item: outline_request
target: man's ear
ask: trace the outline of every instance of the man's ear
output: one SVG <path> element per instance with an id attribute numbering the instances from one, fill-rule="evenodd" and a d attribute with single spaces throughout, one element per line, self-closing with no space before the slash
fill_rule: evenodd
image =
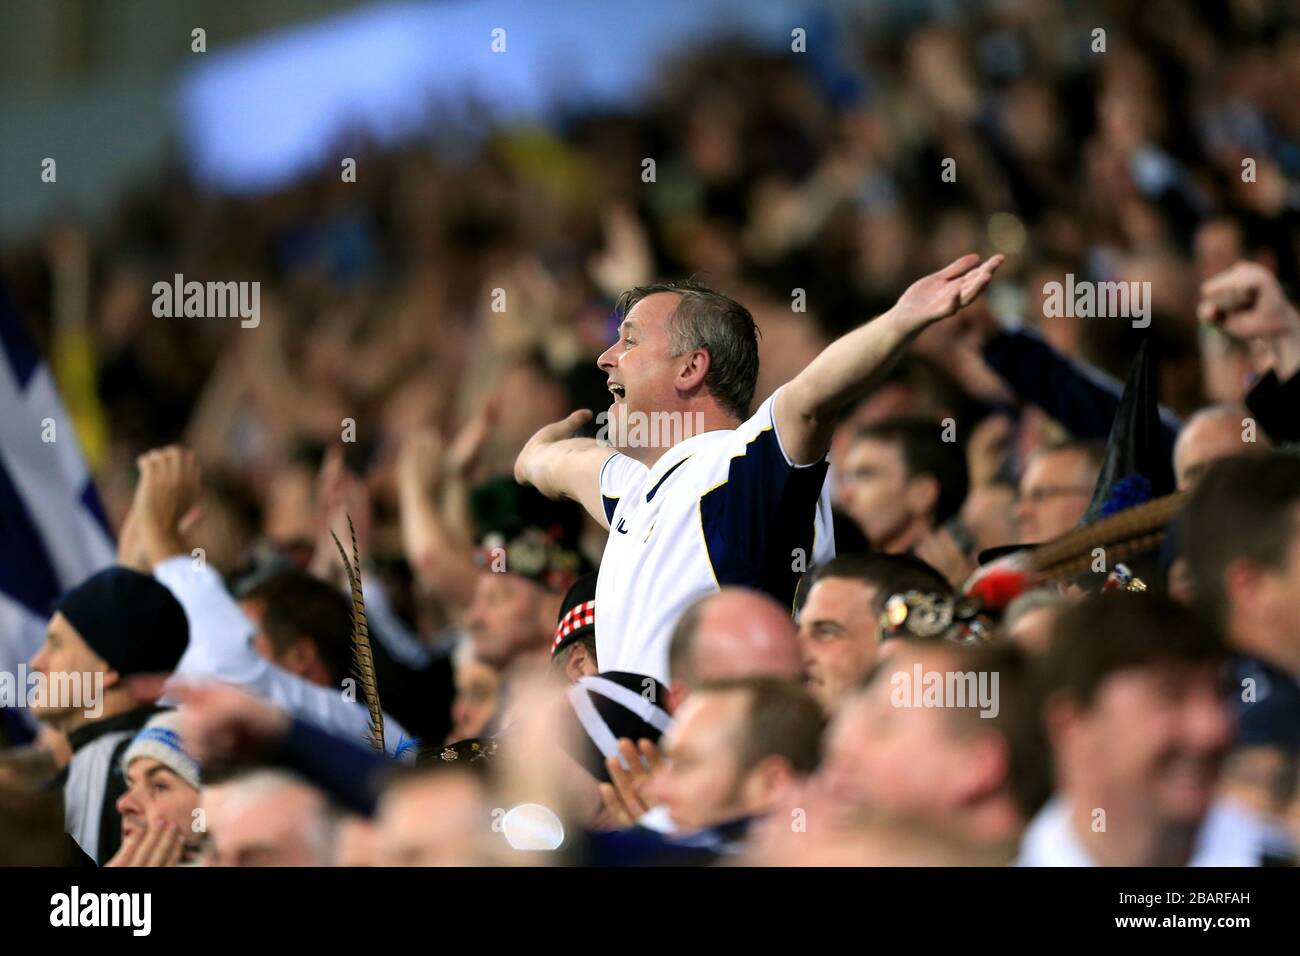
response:
<path id="1" fill-rule="evenodd" d="M 747 774 L 743 791 L 746 797 L 747 811 L 751 812 L 762 813 L 774 806 L 793 785 L 796 776 L 787 758 L 775 755 L 769 755 L 758 762 Z"/>
<path id="2" fill-rule="evenodd" d="M 921 474 L 908 479 L 905 488 L 905 496 L 909 512 L 914 515 L 931 515 L 936 507 L 940 491 L 940 484 L 938 478 L 929 474 Z"/>
<path id="3" fill-rule="evenodd" d="M 1083 715 L 1082 709 L 1074 698 L 1061 691 L 1057 691 L 1049 696 L 1042 708 L 1044 731 L 1053 752 L 1058 751 L 1070 731 L 1078 725 Z"/>
<path id="4" fill-rule="evenodd" d="M 1246 558 L 1238 558 L 1229 562 L 1224 571 L 1223 578 L 1224 591 L 1230 607 L 1256 607 L 1263 584 L 1263 575 L 1258 565 Z"/>
<path id="5" fill-rule="evenodd" d="M 678 392 L 691 392 L 703 386 L 711 363 L 710 353 L 703 349 L 695 349 L 675 358 L 680 363 L 674 386 Z"/>
<path id="6" fill-rule="evenodd" d="M 564 666 L 564 670 L 569 683 L 577 683 L 579 679 L 590 674 L 596 673 L 596 668 L 586 645 L 580 641 L 573 644 L 569 649 Z"/>
<path id="7" fill-rule="evenodd" d="M 992 731 L 986 731 L 976 735 L 958 758 L 958 766 L 953 768 L 960 787 L 959 798 L 967 802 L 974 802 L 998 791 L 1006 781 L 1010 763 L 1009 745 L 1002 735 Z"/>
<path id="8" fill-rule="evenodd" d="M 294 641 L 277 662 L 283 668 L 301 676 L 310 670 L 316 664 L 320 662 L 319 654 L 313 642 L 305 637 L 300 637 Z"/>

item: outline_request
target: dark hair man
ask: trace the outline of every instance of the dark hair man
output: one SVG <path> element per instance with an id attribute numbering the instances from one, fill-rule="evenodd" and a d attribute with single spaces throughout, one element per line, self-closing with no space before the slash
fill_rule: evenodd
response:
<path id="1" fill-rule="evenodd" d="M 1246 778 L 1242 766 L 1275 763 L 1294 768 L 1300 744 L 1300 618 L 1296 611 L 1300 604 L 1300 460 L 1285 454 L 1273 452 L 1229 458 L 1217 463 L 1199 480 L 1181 520 L 1183 552 L 1191 574 L 1193 597 L 1204 612 L 1221 627 L 1231 647 L 1241 655 L 1234 663 L 1232 699 L 1239 721 L 1233 778 Z"/>
<path id="2" fill-rule="evenodd" d="M 763 815 L 783 801 L 797 784 L 817 768 L 824 722 L 817 703 L 795 684 L 769 677 L 751 677 L 707 684 L 697 690 L 677 714 L 662 743 L 668 759 L 661 763 L 649 786 L 650 796 L 663 805 L 680 831 L 693 831 Z"/>
<path id="3" fill-rule="evenodd" d="M 1189 564 L 1198 606 L 1221 628 L 1236 651 L 1262 660 L 1295 681 L 1300 672 L 1300 497 L 1300 459 L 1280 452 L 1233 457 L 1216 463 L 1199 481 L 1183 513 L 1182 550 Z"/>
<path id="4" fill-rule="evenodd" d="M 516 460 L 515 477 L 549 495 L 579 501 L 602 526 L 610 528 L 598 583 L 597 644 L 602 667 L 668 679 L 668 647 L 673 626 L 690 602 L 723 586 L 738 585 L 765 591 L 787 606 L 802 568 L 833 556 L 828 494 L 823 494 L 827 454 L 838 413 L 870 390 L 875 378 L 926 327 L 958 311 L 979 296 L 1004 258 L 966 256 L 913 284 L 887 313 L 835 341 L 750 415 L 758 368 L 756 328 L 747 309 L 727 297 L 695 285 L 657 285 L 631 290 L 620 299 L 619 340 L 598 359 L 614 397 L 604 424 L 611 445 L 570 437 L 591 415 L 581 410 L 533 435 Z"/>
<path id="5" fill-rule="evenodd" d="M 1043 803 L 1050 788 L 1032 678 L 1027 660 L 1011 645 L 971 647 L 944 642 L 903 639 L 873 673 L 865 687 L 849 696 L 835 716 L 828 734 L 824 766 L 819 776 L 835 818 L 831 824 L 851 834 L 876 819 L 907 821 L 934 829 L 993 863 L 1013 858 L 1023 827 Z M 943 691 L 929 697 L 932 685 Z"/>
<path id="6" fill-rule="evenodd" d="M 282 569 L 241 592 L 239 605 L 256 629 L 253 646 L 262 657 L 284 670 L 321 687 L 337 689 L 353 674 L 352 602 L 332 584 L 300 569 Z M 395 658 L 372 626 L 371 648 L 382 706 L 421 740 L 439 741 L 449 730 L 454 679 L 450 662 L 441 656 L 431 656 L 422 667 L 410 666 Z"/>
<path id="7" fill-rule="evenodd" d="M 867 553 L 839 555 L 808 573 L 800 585 L 801 604 L 796 616 L 806 686 L 828 714 L 833 712 L 848 694 L 858 687 L 876 662 L 880 641 L 879 617 L 889 596 L 911 590 L 948 595 L 951 587 L 938 572 L 914 556 Z"/>
<path id="8" fill-rule="evenodd" d="M 1251 865 L 1258 862 L 1259 845 L 1250 840 L 1206 840 L 1203 826 L 1215 798 L 1221 763 L 1231 741 L 1232 721 L 1222 694 L 1222 668 L 1227 652 L 1218 633 L 1203 618 L 1166 598 L 1149 593 L 1118 592 L 1091 595 L 1060 612 L 1044 662 L 1044 720 L 1053 755 L 1056 793 L 1026 830 L 1019 862 L 1036 866 L 1134 866 Z"/>
<path id="9" fill-rule="evenodd" d="M 858 524 L 873 549 L 889 553 L 908 553 L 926 536 L 959 512 L 967 493 L 968 479 L 965 453 L 955 441 L 943 441 L 943 426 L 936 422 L 911 418 L 893 418 L 858 430 L 848 447 L 836 494 L 837 502 Z"/>
<path id="10" fill-rule="evenodd" d="M 239 597 L 240 606 L 257 627 L 253 642 L 258 653 L 271 662 L 320 686 L 335 687 L 352 671 L 352 603 L 332 585 L 303 571 L 293 569 L 276 573 L 244 590 Z"/>

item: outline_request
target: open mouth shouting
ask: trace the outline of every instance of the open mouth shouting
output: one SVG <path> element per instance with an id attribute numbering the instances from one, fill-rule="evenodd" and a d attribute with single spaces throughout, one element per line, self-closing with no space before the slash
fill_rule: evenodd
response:
<path id="1" fill-rule="evenodd" d="M 613 396 L 616 404 L 625 401 L 626 397 L 625 388 L 621 383 L 610 381 L 608 385 L 609 390 Z"/>

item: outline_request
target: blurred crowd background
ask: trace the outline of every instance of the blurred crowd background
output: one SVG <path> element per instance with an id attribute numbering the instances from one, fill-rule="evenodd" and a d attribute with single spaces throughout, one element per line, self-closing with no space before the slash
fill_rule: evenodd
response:
<path id="1" fill-rule="evenodd" d="M 1280 0 L 834 4 L 808 8 L 807 52 L 790 50 L 798 16 L 763 44 L 720 25 L 652 63 L 653 81 L 635 101 L 522 119 L 430 102 L 423 134 L 392 143 L 348 134 L 310 171 L 272 189 L 229 193 L 197 179 L 182 148 L 112 196 L 107 216 L 54 215 L 3 242 L 0 274 L 58 379 L 113 529 L 132 505 L 140 453 L 175 442 L 193 449 L 204 467 L 202 541 L 211 564 L 233 582 L 259 571 L 273 554 L 309 565 L 340 506 L 351 513 L 399 617 L 430 647 L 456 645 L 473 588 L 464 584 L 475 532 L 439 477 L 454 473 L 461 492 L 507 474 L 531 433 L 578 407 L 604 409 L 609 397 L 595 359 L 616 337 L 612 303 L 622 290 L 657 278 L 695 276 L 749 306 L 762 333 L 757 404 L 839 335 L 886 309 L 912 281 L 970 250 L 1009 255 L 993 288 L 955 331 L 926 337 L 845 425 L 851 430 L 901 414 L 955 422 L 981 512 L 965 514 L 982 548 L 1028 540 L 1018 518 L 1018 481 L 1033 452 L 1070 436 L 1058 421 L 1016 397 L 958 336 L 998 323 L 1034 326 L 1056 351 L 1123 379 L 1135 351 L 1126 320 L 1043 318 L 1044 285 L 1057 280 L 1148 281 L 1153 295 L 1150 340 L 1163 407 L 1184 416 L 1208 404 L 1240 405 L 1253 380 L 1249 350 L 1197 324 L 1200 283 L 1246 257 L 1269 266 L 1291 293 L 1300 274 L 1300 28 L 1300 11 Z M 154 317 L 152 285 L 180 273 L 188 280 L 261 282 L 261 322 Z M 465 655 L 454 738 L 476 736 L 492 713 L 493 671 Z M 434 495 L 444 509 L 438 533 L 463 553 L 451 566 L 407 527 L 403 496 Z M 588 557 L 599 559 L 599 528 L 587 527 Z M 343 158 L 356 159 L 355 183 L 340 175 Z M 956 561 L 954 582 L 974 565 Z"/>
<path id="2" fill-rule="evenodd" d="M 1205 402 L 1240 400 L 1247 383 L 1242 357 L 1199 349 L 1195 307 L 1199 282 L 1248 254 L 1266 256 L 1287 281 L 1296 273 L 1297 83 L 1300 48 L 1281 3 L 1021 3 L 953 5 L 955 11 L 855 32 L 850 16 L 838 24 L 857 59 L 833 68 L 819 52 L 768 55 L 720 42 L 658 63 L 654 94 L 634 112 L 572 116 L 550 126 L 488 127 L 472 153 L 446 156 L 432 141 L 357 151 L 357 182 L 343 182 L 337 159 L 294 185 L 250 199 L 201 191 L 179 163 L 154 171 L 116 199 L 102 228 L 62 220 L 5 248 L 4 273 L 22 314 L 73 381 L 61 381 L 114 523 L 125 513 L 135 455 L 180 438 L 228 476 L 234 531 L 284 544 L 311 535 L 308 474 L 348 417 L 357 421 L 357 461 L 390 519 L 394 503 L 393 465 L 402 436 L 426 426 L 452 437 L 494 392 L 504 398 L 480 468 L 501 473 L 533 429 L 604 392 L 594 359 L 612 340 L 611 297 L 650 277 L 697 275 L 750 305 L 763 332 L 760 401 L 836 335 L 885 309 L 910 281 L 971 248 L 1012 253 L 993 304 L 1040 325 L 1054 347 L 1122 377 L 1133 352 L 1124 322 L 1040 318 L 1043 284 L 1075 277 L 1151 281 L 1163 403 L 1184 414 Z M 220 320 L 154 319 L 151 286 L 177 273 L 196 280 L 260 280 L 264 315 L 257 330 Z M 927 400 L 944 412 L 978 387 L 931 366 Z M 1255 160 L 1257 182 L 1242 182 L 1242 159 Z M 1105 28 L 1105 53 L 1092 53 L 1094 28 Z M 644 158 L 655 160 L 656 182 L 641 181 Z M 492 289 L 505 290 L 506 310 L 492 311 Z M 941 180 L 945 158 L 955 159 L 955 183 Z M 84 330 L 84 340 L 57 336 L 68 324 Z M 60 341 L 87 354 L 59 359 Z M 794 290 L 803 290 L 807 311 L 793 311 Z"/>

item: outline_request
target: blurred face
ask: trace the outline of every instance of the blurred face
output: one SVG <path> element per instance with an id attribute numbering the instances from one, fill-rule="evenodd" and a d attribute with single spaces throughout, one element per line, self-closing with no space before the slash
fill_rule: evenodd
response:
<path id="1" fill-rule="evenodd" d="M 190 858 L 197 843 L 193 827 L 195 819 L 194 812 L 199 804 L 199 791 L 154 758 L 142 756 L 131 761 L 126 773 L 127 789 L 115 805 L 122 819 L 122 835 L 123 839 L 165 823 L 174 824 L 186 838 L 186 851 L 184 859 Z"/>
<path id="2" fill-rule="evenodd" d="M 499 675 L 493 668 L 473 658 L 468 658 L 457 666 L 455 672 L 456 695 L 452 707 L 453 728 L 449 734 L 448 743 L 479 736 L 496 710 L 498 701 Z"/>
<path id="3" fill-rule="evenodd" d="M 1246 639 L 1262 653 L 1293 672 L 1300 663 L 1300 614 L 1295 613 L 1300 600 L 1300 503 L 1292 507 L 1289 517 L 1291 533 L 1283 564 L 1277 568 L 1258 568 L 1252 587 L 1242 589 L 1232 583 L 1239 578 L 1230 568 L 1227 582 L 1230 601 L 1235 605 L 1246 605 L 1254 624 L 1233 630 L 1249 630 L 1255 632 L 1233 640 L 1244 644 Z"/>
<path id="4" fill-rule="evenodd" d="M 665 804 L 674 822 L 684 831 L 691 831 L 736 819 L 748 813 L 744 793 L 744 775 L 740 770 L 738 754 L 744 719 L 745 697 L 739 692 L 693 694 L 675 715 L 673 725 L 661 743 L 661 749 L 667 758 L 651 781 L 650 792 L 654 801 Z"/>
<path id="5" fill-rule="evenodd" d="M 972 773 L 979 771 L 975 751 L 967 746 L 968 738 L 955 732 L 955 719 L 940 707 L 896 707 L 891 701 L 890 672 L 910 671 L 916 659 L 912 654 L 896 653 L 868 689 L 850 699 L 836 716 L 830 728 L 822 775 L 832 802 L 844 824 L 871 812 L 899 813 L 916 818 L 941 820 L 962 804 Z M 922 661 L 926 671 L 948 666 L 939 658 Z"/>
<path id="6" fill-rule="evenodd" d="M 297 639 L 287 648 L 278 648 L 263 629 L 262 622 L 267 603 L 264 599 L 254 598 L 241 600 L 238 604 L 256 628 L 252 642 L 253 649 L 263 658 L 292 673 L 323 686 L 333 686 L 333 681 L 316 651 L 315 645 L 306 638 Z"/>
<path id="7" fill-rule="evenodd" d="M 327 865 L 330 853 L 325 831 L 323 800 L 316 792 L 305 786 L 285 786 L 248 793 L 240 782 L 203 791 L 203 800 L 210 840 L 210 865 L 225 867 L 254 867 L 269 866 L 302 867 Z"/>
<path id="8" fill-rule="evenodd" d="M 629 414 L 644 416 L 654 412 L 675 411 L 681 403 L 674 386 L 681 362 L 673 357 L 668 334 L 668 322 L 681 297 L 672 293 L 659 293 L 647 297 L 636 304 L 625 317 L 619 328 L 619 340 L 598 358 L 598 367 L 607 374 L 614 400 L 608 408 L 607 437 L 613 445 L 636 457 L 645 449 L 628 448 Z"/>
<path id="9" fill-rule="evenodd" d="M 1196 826 L 1213 801 L 1220 763 L 1230 742 L 1231 722 L 1220 693 L 1219 668 L 1211 663 L 1168 662 L 1123 670 L 1105 679 L 1091 707 L 1066 718 L 1055 743 L 1069 786 L 1083 789 L 1100 799 L 1139 808 L 1163 821 Z"/>
<path id="10" fill-rule="evenodd" d="M 787 613 L 767 596 L 740 594 L 722 594 L 712 599 L 702 613 L 698 624 L 693 659 L 694 684 L 753 676 L 766 675 L 795 681 L 802 680 L 802 655 L 794 625 Z"/>
<path id="11" fill-rule="evenodd" d="M 465 623 L 472 637 L 474 656 L 490 667 L 501 670 L 521 654 L 546 650 L 549 635 L 539 628 L 539 598 L 542 590 L 530 581 L 514 574 L 485 571 L 479 576 L 473 601 L 467 611 Z"/>
<path id="12" fill-rule="evenodd" d="M 1229 416 L 1214 414 L 1196 419 L 1179 433 L 1174 453 L 1174 468 L 1179 490 L 1189 490 L 1205 472 L 1215 461 L 1241 454 L 1252 447 L 1243 441 L 1243 427 L 1240 420 Z"/>
<path id="13" fill-rule="evenodd" d="M 1082 452 L 1063 450 L 1036 455 L 1026 468 L 1020 483 L 1020 499 L 1015 511 L 1021 543 L 1037 543 L 1049 540 L 1072 530 L 1082 518 L 1092 495 L 1097 478 L 1097 471 Z"/>
<path id="14" fill-rule="evenodd" d="M 799 617 L 799 636 L 807 688 L 828 713 L 832 712 L 866 675 L 876 658 L 879 629 L 874 611 L 876 588 L 855 579 L 830 577 L 819 580 L 810 591 Z"/>
<path id="15" fill-rule="evenodd" d="M 480 783 L 468 773 L 453 771 L 401 782 L 392 787 L 382 800 L 377 821 L 376 846 L 377 864 L 383 866 L 471 866 L 485 863 L 485 834 L 489 833 L 491 821 Z"/>
<path id="16" fill-rule="evenodd" d="M 71 719 L 79 722 L 82 717 L 98 717 L 102 711 L 103 691 L 117 684 L 119 676 L 90 647 L 66 618 L 56 611 L 47 626 L 45 642 L 28 664 L 30 672 L 43 675 L 48 689 L 46 693 L 31 697 L 33 715 L 39 720 L 62 725 Z"/>
<path id="17" fill-rule="evenodd" d="M 842 472 L 842 481 L 836 490 L 837 502 L 862 530 L 873 548 L 894 553 L 909 548 L 912 542 L 906 536 L 917 518 L 923 516 L 914 482 L 909 481 L 900 449 L 896 444 L 872 439 L 860 439 L 850 447 Z"/>
<path id="18" fill-rule="evenodd" d="M 565 417 L 569 410 L 566 393 L 557 381 L 527 363 L 517 363 L 504 370 L 494 390 L 498 396 L 528 396 L 527 401 L 498 400 L 494 406 L 493 439 L 511 448 L 519 448 L 541 427 Z"/>
<path id="19" fill-rule="evenodd" d="M 993 484 L 971 490 L 961 510 L 961 516 L 974 541 L 977 551 L 1016 542 L 1017 528 L 1014 511 L 1016 502 L 1016 491 L 1007 484 Z"/>
<path id="20" fill-rule="evenodd" d="M 375 826 L 370 820 L 359 816 L 351 816 L 339 822 L 336 834 L 333 866 L 341 867 L 367 867 L 376 865 L 376 843 Z"/>
<path id="21" fill-rule="evenodd" d="M 273 476 L 267 489 L 264 516 L 263 532 L 271 540 L 281 545 L 305 541 L 314 541 L 318 532 L 318 521 L 315 513 L 314 494 L 315 473 L 306 467 L 292 466 L 277 471 Z"/>
<path id="22" fill-rule="evenodd" d="M 1053 624 L 1058 610 L 1053 607 L 1040 607 L 1021 615 L 1009 630 L 1007 636 L 1024 650 L 1032 654 L 1039 654 L 1046 651 L 1050 643 Z"/>

